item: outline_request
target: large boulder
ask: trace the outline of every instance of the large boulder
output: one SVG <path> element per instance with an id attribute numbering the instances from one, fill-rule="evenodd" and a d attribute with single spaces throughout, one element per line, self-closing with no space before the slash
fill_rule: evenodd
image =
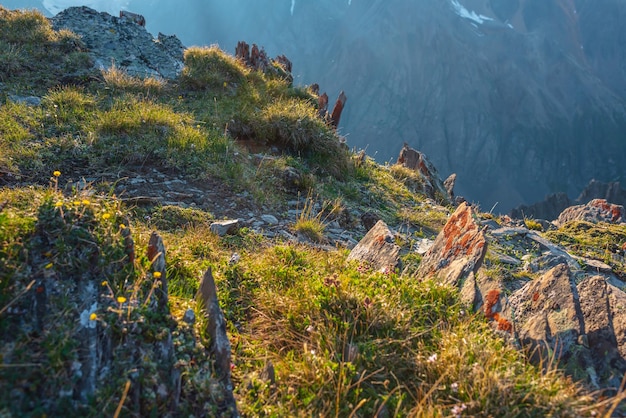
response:
<path id="1" fill-rule="evenodd" d="M 145 77 L 154 76 L 169 79 L 176 78 L 182 70 L 184 46 L 176 36 L 167 36 L 159 33 L 157 39 L 147 32 L 145 28 L 131 19 L 116 17 L 104 12 L 100 13 L 87 7 L 71 7 L 59 13 L 51 19 L 54 30 L 67 29 L 81 36 L 81 40 L 87 48 L 96 68 L 103 69 L 114 67 L 120 68 L 132 75 Z"/>
<path id="2" fill-rule="evenodd" d="M 623 206 L 609 203 L 604 199 L 595 199 L 586 204 L 568 207 L 561 213 L 555 223 L 559 225 L 562 225 L 568 222 L 577 220 L 591 222 L 595 223 L 599 222 L 616 223 L 624 223 L 626 217 L 626 213 Z"/>

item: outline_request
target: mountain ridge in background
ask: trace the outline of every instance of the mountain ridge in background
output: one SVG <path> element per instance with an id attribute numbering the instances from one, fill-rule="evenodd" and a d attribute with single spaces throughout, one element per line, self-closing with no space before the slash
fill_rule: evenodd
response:
<path id="1" fill-rule="evenodd" d="M 342 117 L 340 132 L 347 136 L 349 146 L 364 148 L 379 161 L 393 161 L 405 142 L 429 155 L 444 177 L 453 172 L 458 173 L 457 192 L 487 209 L 494 206 L 503 213 L 522 203 L 532 203 L 551 193 L 562 192 L 576 197 L 590 180 L 623 181 L 625 173 L 619 162 L 626 157 L 626 145 L 622 135 L 626 130 L 624 55 L 619 46 L 626 33 L 620 26 L 620 16 L 626 15 L 626 5 L 616 0 L 599 3 L 586 0 L 445 0 L 434 2 L 398 0 L 364 0 L 356 2 L 254 2 L 235 0 L 200 6 L 193 0 L 174 4 L 135 0 L 123 6 L 146 16 L 148 30 L 177 34 L 186 45 L 218 43 L 224 50 L 232 51 L 239 39 L 264 47 L 270 55 L 285 53 L 294 64 L 294 74 L 299 85 L 317 82 L 333 97 L 343 89 L 351 100 Z"/>

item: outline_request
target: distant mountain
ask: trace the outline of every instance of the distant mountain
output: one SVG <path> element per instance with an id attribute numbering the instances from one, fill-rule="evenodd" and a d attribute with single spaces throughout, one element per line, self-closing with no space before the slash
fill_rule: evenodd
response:
<path id="1" fill-rule="evenodd" d="M 178 35 L 186 45 L 215 43 L 232 52 L 238 39 L 264 46 L 269 55 L 285 54 L 293 61 L 297 84 L 319 83 L 332 99 L 343 89 L 349 98 L 339 127 L 351 146 L 365 149 L 379 161 L 395 160 L 404 142 L 428 155 L 443 176 L 457 172 L 456 192 L 488 209 L 499 201 L 496 211 L 507 212 L 512 206 L 537 201 L 549 193 L 562 192 L 575 197 L 592 178 L 607 181 L 626 181 L 623 162 L 626 158 L 626 51 L 626 31 L 622 24 L 626 15 L 626 2 L 619 0 L 363 0 L 350 1 L 234 0 L 165 2 L 161 0 L 130 0 L 126 8 L 146 15 L 149 31 Z"/>

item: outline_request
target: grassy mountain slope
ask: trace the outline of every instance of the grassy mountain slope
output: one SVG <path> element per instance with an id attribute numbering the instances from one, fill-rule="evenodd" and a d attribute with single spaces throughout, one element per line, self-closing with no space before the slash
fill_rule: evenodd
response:
<path id="1" fill-rule="evenodd" d="M 173 81 L 133 78 L 116 69 L 95 73 L 78 39 L 68 32 L 55 32 L 38 12 L 0 11 L 0 287 L 0 413 L 4 416 L 218 416 L 232 413 L 220 407 L 227 390 L 216 376 L 202 313 L 195 300 L 201 276 L 209 267 L 213 270 L 232 345 L 232 375 L 239 412 L 246 416 L 589 416 L 611 412 L 612 399 L 601 400 L 561 374 L 554 364 L 532 367 L 523 354 L 460 303 L 455 289 L 413 276 L 421 257 L 409 250 L 417 239 L 437 232 L 448 211 L 418 193 L 419 175 L 394 167 L 383 166 L 345 149 L 335 131 L 317 116 L 315 95 L 305 87 L 294 87 L 280 77 L 251 71 L 216 47 L 187 49 L 182 77 Z M 405 270 L 381 272 L 346 260 L 349 249 L 324 245 L 326 225 L 341 211 L 354 218 L 365 211 L 374 211 L 392 226 L 407 225 L 413 233 L 399 236 Z M 147 203 L 116 186 L 128 175 L 149 179 L 157 173 L 168 179 L 188 181 L 213 196 L 216 208 Z M 230 201 L 239 202 L 240 217 L 270 213 L 291 220 L 289 231 L 309 237 L 298 242 L 265 235 L 248 226 L 220 239 L 208 227 Z M 165 240 L 170 314 L 155 311 L 154 297 L 159 281 L 147 253 L 148 239 L 154 230 Z M 260 159 L 228 134 L 233 124 L 260 147 L 275 146 L 290 152 Z M 279 187 L 282 172 L 290 167 L 302 174 L 298 193 Z M 299 197 L 307 209 L 293 216 L 285 203 Z M 106 370 L 85 368 L 93 349 Z M 31 106 L 14 99 L 30 95 L 41 97 L 41 105 Z M 182 319 L 190 309 L 198 318 L 191 324 Z M 174 353 L 162 354 L 169 340 Z"/>

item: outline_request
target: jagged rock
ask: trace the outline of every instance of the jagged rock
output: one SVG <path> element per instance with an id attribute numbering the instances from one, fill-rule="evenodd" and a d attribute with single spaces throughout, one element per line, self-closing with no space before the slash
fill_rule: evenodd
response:
<path id="1" fill-rule="evenodd" d="M 577 199 L 572 200 L 564 193 L 557 193 L 547 196 L 545 200 L 528 206 L 522 205 L 512 210 L 510 214 L 512 217 L 521 219 L 529 217 L 529 218 L 554 220 L 567 208 L 573 205 L 583 205 L 595 199 L 604 199 L 610 203 L 624 206 L 626 203 L 626 190 L 624 190 L 619 182 L 613 182 L 605 183 L 594 179 L 590 181 L 580 194 Z"/>
<path id="2" fill-rule="evenodd" d="M 415 171 L 420 174 L 424 181 L 423 192 L 428 196 L 437 201 L 448 203 L 452 203 L 452 199 L 448 192 L 435 167 L 427 158 L 424 154 L 412 148 L 406 142 L 401 150 L 396 164 L 400 164 L 405 167 Z"/>
<path id="3" fill-rule="evenodd" d="M 457 174 L 453 172 L 443 183 L 444 187 L 448 194 L 452 202 L 455 200 L 454 191 L 454 187 L 456 182 Z"/>
<path id="4" fill-rule="evenodd" d="M 345 95 L 344 91 L 341 91 L 331 113 L 330 120 L 333 127 L 338 127 L 340 120 L 345 104 L 347 100 L 347 96 Z"/>
<path id="5" fill-rule="evenodd" d="M 605 277 L 600 276 L 586 277 L 576 286 L 574 276 L 566 263 L 562 263 L 554 267 L 538 279 L 528 282 L 525 286 L 511 294 L 507 300 L 508 308 L 503 310 L 507 319 L 500 319 L 513 322 L 515 335 L 531 355 L 532 360 L 539 362 L 555 360 L 571 375 L 577 379 L 582 379 L 595 388 L 609 387 L 618 388 L 626 368 L 626 313 L 622 311 L 626 303 L 626 293 L 607 282 Z"/>
<path id="6" fill-rule="evenodd" d="M 473 209 L 466 203 L 462 203 L 452 215 L 435 240 L 433 245 L 424 257 L 416 273 L 417 277 L 437 277 L 445 283 L 462 287 L 464 280 L 471 274 L 475 274 L 481 265 L 487 250 L 487 243 L 484 232 L 477 223 Z"/>
<path id="7" fill-rule="evenodd" d="M 229 411 L 232 416 L 238 416 L 237 409 L 233 393 L 233 386 L 231 380 L 231 346 L 226 331 L 226 322 L 217 297 L 217 291 L 210 267 L 206 272 L 200 285 L 198 296 L 208 316 L 207 326 L 206 331 L 210 338 L 211 344 L 211 350 L 215 358 L 215 366 L 225 393 L 222 407 Z"/>
<path id="8" fill-rule="evenodd" d="M 71 7 L 61 12 L 51 19 L 54 30 L 68 29 L 79 35 L 95 65 L 99 69 L 107 69 L 113 66 L 123 69 L 132 75 L 141 76 L 155 76 L 170 79 L 176 78 L 180 73 L 183 67 L 183 54 L 184 48 L 181 42 L 174 36 L 166 37 L 160 33 L 156 40 L 141 26 L 129 19 L 112 16 L 107 13 L 100 13 L 87 7 Z"/>
<path id="9" fill-rule="evenodd" d="M 279 55 L 273 60 L 268 57 L 267 54 L 263 48 L 259 48 L 256 44 L 252 44 L 252 47 L 244 41 L 239 41 L 235 50 L 235 57 L 242 61 L 249 68 L 266 73 L 273 73 L 282 77 L 290 83 L 293 82 L 293 77 L 291 73 L 292 69 L 292 62 L 284 55 Z"/>
<path id="10" fill-rule="evenodd" d="M 352 250 L 346 261 L 357 260 L 368 263 L 374 270 L 393 269 L 399 267 L 399 255 L 400 247 L 395 244 L 394 235 L 385 222 L 380 219 Z"/>
<path id="11" fill-rule="evenodd" d="M 423 255 L 427 253 L 429 249 L 433 246 L 434 242 L 434 241 L 427 238 L 423 238 L 417 241 L 416 245 L 415 252 L 419 254 L 419 255 Z"/>
<path id="12" fill-rule="evenodd" d="M 584 205 L 573 206 L 564 210 L 559 216 L 555 223 L 558 225 L 562 225 L 570 221 L 578 220 L 596 223 L 598 222 L 617 223 L 624 223 L 626 213 L 623 206 L 609 203 L 604 199 L 595 199 Z"/>
<path id="13" fill-rule="evenodd" d="M 575 201 L 579 204 L 583 204 L 591 201 L 595 199 L 604 199 L 611 203 L 624 206 L 626 205 L 626 191 L 621 186 L 620 182 L 609 182 L 609 183 L 598 181 L 593 178 L 581 193 Z"/>
<path id="14" fill-rule="evenodd" d="M 546 197 L 545 200 L 531 205 L 522 205 L 511 210 L 510 216 L 517 219 L 533 218 L 534 219 L 544 219 L 555 220 L 562 211 L 573 204 L 572 200 L 566 194 L 561 192 L 552 194 Z"/>
<path id="15" fill-rule="evenodd" d="M 239 229 L 240 225 L 239 220 L 237 219 L 235 220 L 226 220 L 213 222 L 210 226 L 211 231 L 221 237 L 230 234 L 234 234 Z"/>

